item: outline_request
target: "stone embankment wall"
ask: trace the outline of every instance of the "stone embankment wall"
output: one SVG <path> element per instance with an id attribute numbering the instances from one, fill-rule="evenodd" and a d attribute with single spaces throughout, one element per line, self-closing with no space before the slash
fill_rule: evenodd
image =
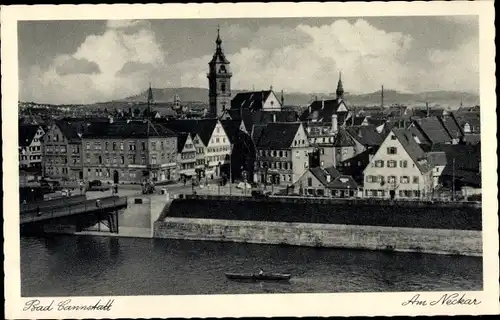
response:
<path id="1" fill-rule="evenodd" d="M 169 217 L 161 221 L 155 222 L 155 238 L 216 241 L 224 241 L 269 244 L 340 248 L 397 251 L 448 254 L 478 256 L 482 256 L 482 235 L 481 231 L 391 227 L 356 225 L 320 224 L 230 220 L 177 218 Z"/>
<path id="2" fill-rule="evenodd" d="M 348 248 L 454 254 L 478 256 L 482 254 L 481 207 L 476 205 L 439 204 L 422 202 L 416 203 L 395 203 L 388 201 L 352 201 L 325 199 L 298 199 L 276 198 L 266 199 L 218 197 L 189 197 L 185 199 L 174 199 L 159 217 L 154 226 L 154 237 L 179 239 L 225 241 L 322 247 Z"/>

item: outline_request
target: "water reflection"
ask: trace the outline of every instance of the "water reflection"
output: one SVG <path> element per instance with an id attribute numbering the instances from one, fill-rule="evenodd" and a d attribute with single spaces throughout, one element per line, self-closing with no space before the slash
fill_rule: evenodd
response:
<path id="1" fill-rule="evenodd" d="M 351 250 L 344 250 L 212 242 L 104 237 L 51 236 L 40 238 L 33 237 L 21 239 L 22 296 L 112 295 L 222 294 L 243 293 L 300 292 L 354 292 L 450 290 L 480 290 L 482 286 L 482 258 L 421 254 Z M 269 282 L 253 282 L 231 281 L 225 277 L 224 272 L 256 272 L 261 268 L 269 272 L 292 273 L 291 283 Z"/>

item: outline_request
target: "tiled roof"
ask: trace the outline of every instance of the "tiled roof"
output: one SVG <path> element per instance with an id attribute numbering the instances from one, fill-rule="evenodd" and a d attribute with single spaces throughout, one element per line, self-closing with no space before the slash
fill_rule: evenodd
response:
<path id="1" fill-rule="evenodd" d="M 266 125 L 253 125 L 251 135 L 252 141 L 257 142 L 260 138 L 260 137 L 263 132 Z"/>
<path id="2" fill-rule="evenodd" d="M 222 120 L 220 121 L 230 141 L 230 143 L 234 143 L 237 138 L 240 128 L 241 120 Z"/>
<path id="3" fill-rule="evenodd" d="M 402 129 L 392 129 L 391 131 L 393 132 L 408 154 L 412 159 L 422 173 L 428 172 L 432 167 L 428 162 L 425 156 L 425 154 L 421 147 L 417 144 L 412 135 L 408 130 Z"/>
<path id="4" fill-rule="evenodd" d="M 19 146 L 29 146 L 33 140 L 37 132 L 40 127 L 39 125 L 20 125 L 19 127 L 19 131 L 18 140 Z"/>
<path id="5" fill-rule="evenodd" d="M 412 126 L 410 126 L 408 130 L 410 131 L 413 136 L 417 138 L 420 144 L 426 144 L 431 145 L 432 143 L 430 139 L 418 128 L 414 125 Z"/>
<path id="6" fill-rule="evenodd" d="M 333 146 L 338 147 L 356 146 L 355 145 L 355 143 L 353 139 L 350 134 L 349 134 L 345 128 L 340 127 L 335 135 L 334 140 Z"/>
<path id="7" fill-rule="evenodd" d="M 262 91 L 242 92 L 237 94 L 231 101 L 231 109 L 235 109 L 239 110 L 241 108 L 245 109 L 258 110 L 262 109 L 264 103 L 271 93 L 271 90 Z"/>
<path id="8" fill-rule="evenodd" d="M 59 120 L 55 122 L 55 124 L 66 138 L 70 142 L 77 142 L 81 141 L 81 133 L 85 131 L 88 121 L 76 119 L 74 120 Z"/>
<path id="9" fill-rule="evenodd" d="M 218 120 L 216 119 L 195 119 L 191 120 L 172 120 L 161 123 L 166 127 L 176 132 L 180 132 L 197 133 L 200 138 L 205 145 L 208 145 L 209 142 Z"/>
<path id="10" fill-rule="evenodd" d="M 443 151 L 446 155 L 447 163 L 441 175 L 450 177 L 454 176 L 456 180 L 461 181 L 464 183 L 477 186 L 481 186 L 481 172 L 480 168 L 481 162 L 481 148 L 480 144 L 474 145 L 468 145 L 458 144 L 456 145 L 444 144 L 432 146 L 432 151 Z"/>
<path id="11" fill-rule="evenodd" d="M 317 167 L 309 169 L 312 174 L 316 177 L 321 184 L 330 189 L 357 189 L 358 185 L 351 176 L 341 175 L 339 171 L 335 167 L 331 166 L 333 167 L 323 168 Z M 328 175 L 332 176 L 330 182 L 328 182 L 327 177 Z"/>
<path id="12" fill-rule="evenodd" d="M 87 124 L 85 131 L 83 133 L 83 138 L 137 138 L 160 137 L 175 137 L 176 133 L 158 123 L 153 123 L 148 120 L 128 120 L 124 121 L 116 121 L 112 123 L 96 123 L 92 122 Z"/>
<path id="13" fill-rule="evenodd" d="M 269 123 L 263 128 L 258 140 L 254 140 L 257 148 L 260 149 L 286 149 L 291 147 L 296 134 L 301 124 L 296 122 L 292 123 Z"/>
<path id="14" fill-rule="evenodd" d="M 328 185 L 327 178 L 328 173 L 331 177 L 331 180 L 330 184 L 336 177 L 340 176 L 340 172 L 333 166 L 330 167 L 324 168 L 318 167 L 310 168 L 309 170 L 320 182 L 322 184 L 326 187 Z"/>
<path id="15" fill-rule="evenodd" d="M 343 100 L 335 99 L 330 100 L 317 100 L 311 103 L 311 104 L 299 117 L 300 121 L 331 121 L 332 114 L 337 114 L 339 125 L 345 123 L 346 117 L 347 119 L 348 112 L 339 112 L 337 111 Z"/>
<path id="16" fill-rule="evenodd" d="M 448 117 L 440 117 L 439 119 L 444 127 L 452 138 L 457 139 L 461 138 L 463 136 L 463 132 L 459 124 L 454 116 L 450 116 Z"/>
<path id="17" fill-rule="evenodd" d="M 427 154 L 427 158 L 429 162 L 432 166 L 445 166 L 447 163 L 446 153 L 441 151 L 435 151 L 431 152 L 428 152 Z"/>
<path id="18" fill-rule="evenodd" d="M 436 117 L 427 117 L 429 118 L 424 118 L 412 121 L 417 129 L 419 129 L 424 136 L 428 139 L 431 144 L 451 142 L 452 138 L 448 133 L 440 120 Z"/>
<path id="19" fill-rule="evenodd" d="M 375 146 L 379 146 L 383 142 L 384 138 L 376 129 L 375 125 L 369 125 L 365 126 L 351 126 L 346 128 L 346 129 L 353 139 L 357 140 L 361 145 L 370 147 Z"/>
<path id="20" fill-rule="evenodd" d="M 244 109 L 240 111 L 239 109 L 232 109 L 227 111 L 233 121 L 234 120 L 243 118 L 244 123 L 246 128 L 250 128 L 254 125 L 265 124 L 272 122 L 296 122 L 298 118 L 296 111 L 292 110 L 268 111 L 264 111 L 260 110 L 252 111 L 248 109 Z"/>

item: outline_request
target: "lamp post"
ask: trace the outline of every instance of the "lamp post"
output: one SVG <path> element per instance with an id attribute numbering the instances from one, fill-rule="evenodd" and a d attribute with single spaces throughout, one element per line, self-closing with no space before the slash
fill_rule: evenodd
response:
<path id="1" fill-rule="evenodd" d="M 229 195 L 232 195 L 232 160 L 233 144 L 230 144 L 229 164 Z"/>

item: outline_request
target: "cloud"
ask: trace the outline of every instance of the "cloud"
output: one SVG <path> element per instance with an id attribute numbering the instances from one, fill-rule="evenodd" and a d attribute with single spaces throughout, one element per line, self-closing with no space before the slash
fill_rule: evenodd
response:
<path id="1" fill-rule="evenodd" d="M 89 35 L 73 54 L 57 56 L 47 69 L 32 68 L 30 75 L 23 83 L 25 87 L 23 91 L 26 100 L 30 100 L 55 103 L 88 103 L 105 100 L 121 98 L 144 90 L 150 80 L 147 72 L 139 72 L 137 66 L 150 66 L 150 68 L 163 68 L 165 64 L 165 53 L 156 40 L 154 32 L 148 28 L 149 23 L 130 21 L 109 21 L 106 30 L 102 35 Z"/>
<path id="2" fill-rule="evenodd" d="M 100 72 L 99 67 L 97 63 L 89 61 L 85 59 L 77 59 L 70 56 L 60 56 L 62 57 L 56 58 L 55 69 L 58 75 L 62 76 L 72 74 L 96 74 Z"/>
<path id="3" fill-rule="evenodd" d="M 303 24 L 288 27 L 272 25 L 252 29 L 234 24 L 223 30 L 223 46 L 233 74 L 232 89 L 268 89 L 271 85 L 277 90 L 311 93 L 322 92 L 335 93 L 339 73 L 341 70 L 345 90 L 352 93 L 377 91 L 383 84 L 385 88 L 408 92 L 440 90 L 460 90 L 478 92 L 479 82 L 479 50 L 478 37 L 467 40 L 458 47 L 447 49 L 428 48 L 408 34 L 401 32 L 389 32 L 374 26 L 363 19 L 353 20 L 340 19 L 328 24 L 317 26 Z M 143 91 L 151 80 L 155 87 L 173 87 L 177 86 L 208 87 L 206 74 L 213 51 L 206 52 L 203 56 L 186 59 L 180 62 L 169 63 L 169 54 L 159 42 L 149 22 L 130 20 L 108 20 L 106 31 L 100 35 L 89 35 L 73 54 L 58 56 L 47 69 L 33 68 L 31 76 L 23 80 L 22 97 L 26 100 L 50 102 L 83 103 L 123 98 Z M 83 68 L 83 62 L 87 62 L 89 69 Z M 60 72 L 69 69 L 76 72 Z"/>

